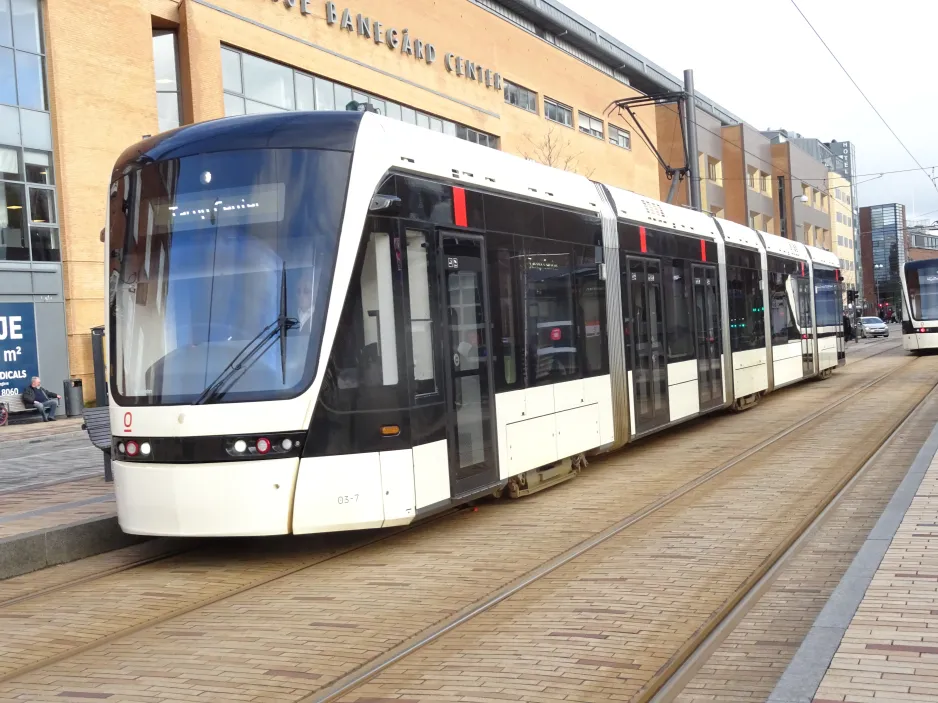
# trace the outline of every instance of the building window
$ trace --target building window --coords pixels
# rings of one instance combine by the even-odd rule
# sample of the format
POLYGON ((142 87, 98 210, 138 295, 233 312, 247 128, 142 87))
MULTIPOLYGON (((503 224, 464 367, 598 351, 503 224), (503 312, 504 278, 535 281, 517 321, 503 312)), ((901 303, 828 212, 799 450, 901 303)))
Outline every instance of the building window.
POLYGON ((712 157, 707 157, 707 179, 716 183, 720 183, 722 176, 722 167, 720 161, 712 157))
POLYGON ((60 253, 53 177, 51 153, 31 151, 7 146, 0 146, 0 224, 0 260, 32 261, 60 261, 60 253))
POLYGON ((764 216, 763 231, 770 234, 775 234, 774 227, 774 218, 768 216, 764 216))
POLYGON ((724 210, 716 205, 711 208, 711 214, 715 217, 723 219, 724 214, 724 210))
POLYGON ((765 174, 762 174, 761 179, 761 192, 767 196, 771 198, 771 180, 769 176, 765 174))
POLYGON ((60 254, 52 153, 51 128, 46 80, 41 14, 38 0, 0 0, 0 260, 29 261, 60 261, 60 254))
POLYGON ((578 116, 579 124, 579 131, 599 139, 604 139, 604 125, 602 120, 593 117, 583 112, 579 112, 578 116))
POLYGON ((160 133, 181 126, 181 109, 178 70, 178 58, 177 35, 175 31, 167 30, 154 30, 152 35, 158 116, 158 126, 160 133))
POLYGON ((755 190, 757 186, 757 182, 759 179, 759 174, 758 170, 751 167, 747 167, 748 179, 748 188, 755 190))
POLYGON ((761 222, 761 218, 760 213, 752 211, 749 214, 749 224, 751 228, 758 230, 760 229, 761 222))
POLYGON ((225 116, 297 110, 302 111, 327 111, 348 109, 350 103, 368 104, 381 115, 492 148, 499 148, 497 137, 454 122, 430 115, 398 103, 358 91, 348 86, 295 70, 283 65, 222 46, 222 70, 225 116))
POLYGON ((842 213, 838 212, 836 214, 836 221, 839 223, 843 223, 843 217, 842 213))
POLYGON ((608 125, 609 139, 610 143, 625 149, 630 149, 631 145, 631 141, 630 132, 610 124, 608 125))
POLYGON ((537 104, 537 94, 525 88, 504 80, 504 96, 505 102, 520 108, 534 113, 538 113, 537 104))
POLYGON ((550 120, 572 128, 573 124, 572 119, 572 109, 548 98, 544 98, 544 114, 546 118, 550 120))

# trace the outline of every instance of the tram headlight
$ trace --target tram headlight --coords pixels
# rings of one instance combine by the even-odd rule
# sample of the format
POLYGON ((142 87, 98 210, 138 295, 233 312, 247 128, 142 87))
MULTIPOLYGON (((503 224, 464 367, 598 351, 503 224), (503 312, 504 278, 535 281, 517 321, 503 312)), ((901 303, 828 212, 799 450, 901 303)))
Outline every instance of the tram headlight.
POLYGON ((118 452, 123 454, 125 451, 125 446, 123 442, 122 442, 117 445, 118 452))
POLYGON ((281 443, 281 448, 285 451, 290 451, 293 446, 293 441, 289 438, 284 438, 281 443))
POLYGON ((238 440, 233 444, 233 449, 238 453, 244 453, 247 449, 247 443, 243 440, 238 440))
POLYGON ((149 442, 142 442, 139 448, 141 454, 145 456, 149 455, 151 451, 151 446, 149 442))

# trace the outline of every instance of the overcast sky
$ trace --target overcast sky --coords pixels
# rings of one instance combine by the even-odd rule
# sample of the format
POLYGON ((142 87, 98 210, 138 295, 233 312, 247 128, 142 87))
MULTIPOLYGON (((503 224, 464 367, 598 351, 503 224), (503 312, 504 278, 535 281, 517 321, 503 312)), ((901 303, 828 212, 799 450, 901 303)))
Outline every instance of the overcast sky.
MULTIPOLYGON (((564 4, 679 78, 687 67, 694 69, 696 89, 758 129, 783 128, 823 140, 853 141, 856 150, 858 175, 914 168, 914 162, 885 127, 800 16, 790 0, 665 0, 648 4, 625 0, 561 0, 564 4)), ((935 32, 938 27, 938 0, 796 0, 810 21, 922 166, 938 166, 938 79, 938 53, 935 49, 935 32)), ((938 192, 920 170, 873 179, 858 177, 860 205, 894 202, 905 203, 909 218, 938 219, 938 192)))

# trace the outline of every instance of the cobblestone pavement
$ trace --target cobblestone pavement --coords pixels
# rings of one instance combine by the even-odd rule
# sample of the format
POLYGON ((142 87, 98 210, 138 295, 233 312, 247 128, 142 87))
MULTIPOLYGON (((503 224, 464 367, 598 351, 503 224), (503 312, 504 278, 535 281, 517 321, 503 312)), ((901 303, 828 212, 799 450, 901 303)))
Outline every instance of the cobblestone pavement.
MULTIPOLYGON (((381 543, 327 560, 333 539, 307 543, 295 561, 286 554, 245 554, 217 549, 189 553, 3 609, 0 645, 0 700, 55 701, 97 698, 112 701, 295 701, 452 613, 623 517, 636 511, 827 402, 884 371, 908 363, 898 354, 885 354, 858 367, 842 369, 826 382, 803 384, 775 395, 743 415, 711 417, 594 461, 580 479, 525 500, 482 503, 478 512, 465 511, 415 528, 381 543), (312 556, 319 564, 247 591, 243 587, 312 556)), ((745 481, 716 483, 692 507, 686 500, 636 529, 628 543, 612 543, 589 558, 594 580, 578 579, 576 603, 551 589, 558 580, 511 600, 518 611, 495 619, 501 654, 516 663, 520 676, 526 664, 511 647, 551 650, 531 675, 548 677, 548 658, 578 653, 580 641, 597 650, 556 675, 584 683, 536 684, 527 700, 596 700, 597 683, 608 680, 614 689, 653 673, 707 602, 690 605, 680 587, 689 572, 741 574, 740 557, 754 563, 762 556, 739 542, 761 538, 778 516, 806 503, 802 491, 833 481, 832 472, 802 467, 809 480, 788 482, 787 499, 749 519, 748 529, 703 515, 730 502, 751 513, 746 497, 759 489, 755 465, 745 481), (651 597, 643 609, 629 602, 629 573, 616 563, 624 558, 643 569, 651 597), (523 639, 530 622, 521 615, 538 616, 537 627, 551 628, 538 643, 523 639), (678 609, 686 615, 662 632, 663 616, 678 609), (605 651, 624 639, 634 642, 630 650, 605 651), (567 686, 594 686, 578 698, 567 686), (607 639, 574 637, 570 633, 607 634, 607 639), (716 539, 727 529, 737 532, 733 540, 716 539), (603 589, 604 596, 594 598, 587 590, 603 589), (688 555, 701 557, 688 569, 688 555), (609 661, 623 668, 607 670, 609 661)), ((464 658, 438 673, 461 684, 473 663, 464 658)), ((727 591, 727 583, 715 582, 699 594, 711 601, 727 591)), ((426 679, 418 695, 423 702, 444 698, 426 679)), ((486 688, 487 699, 522 700, 519 696, 486 688)), ((862 413, 890 414, 896 409, 879 400, 880 408, 863 407, 862 413)), ((770 476, 783 476, 790 461, 764 468, 770 476)), ((424 656, 447 655, 446 642, 424 656)), ((813 453, 824 440, 816 440, 803 450, 813 453)), ((501 666, 495 658, 480 665, 501 666)))
POLYGON ((766 593, 719 646, 676 699, 677 703, 754 703, 767 699, 846 571, 938 420, 938 398, 933 396, 922 409, 921 413, 901 431, 861 478, 799 553, 784 569, 766 593))
POLYGON ((886 701, 938 703, 938 538, 938 457, 931 464, 845 635, 815 696, 815 701, 862 703, 878 703, 886 701))
POLYGON ((0 493, 46 483, 86 477, 94 475, 103 475, 103 453, 92 445, 78 423, 75 431, 52 435, 4 441, 0 437, 0 493))

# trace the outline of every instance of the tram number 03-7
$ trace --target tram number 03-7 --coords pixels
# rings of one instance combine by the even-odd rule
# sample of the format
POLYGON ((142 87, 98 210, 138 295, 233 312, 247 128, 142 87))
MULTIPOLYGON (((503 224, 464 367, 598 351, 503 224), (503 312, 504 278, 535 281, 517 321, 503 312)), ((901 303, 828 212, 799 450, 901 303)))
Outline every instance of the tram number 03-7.
POLYGON ((355 494, 351 496, 337 496, 337 503, 340 505, 352 503, 357 503, 359 495, 355 494))

